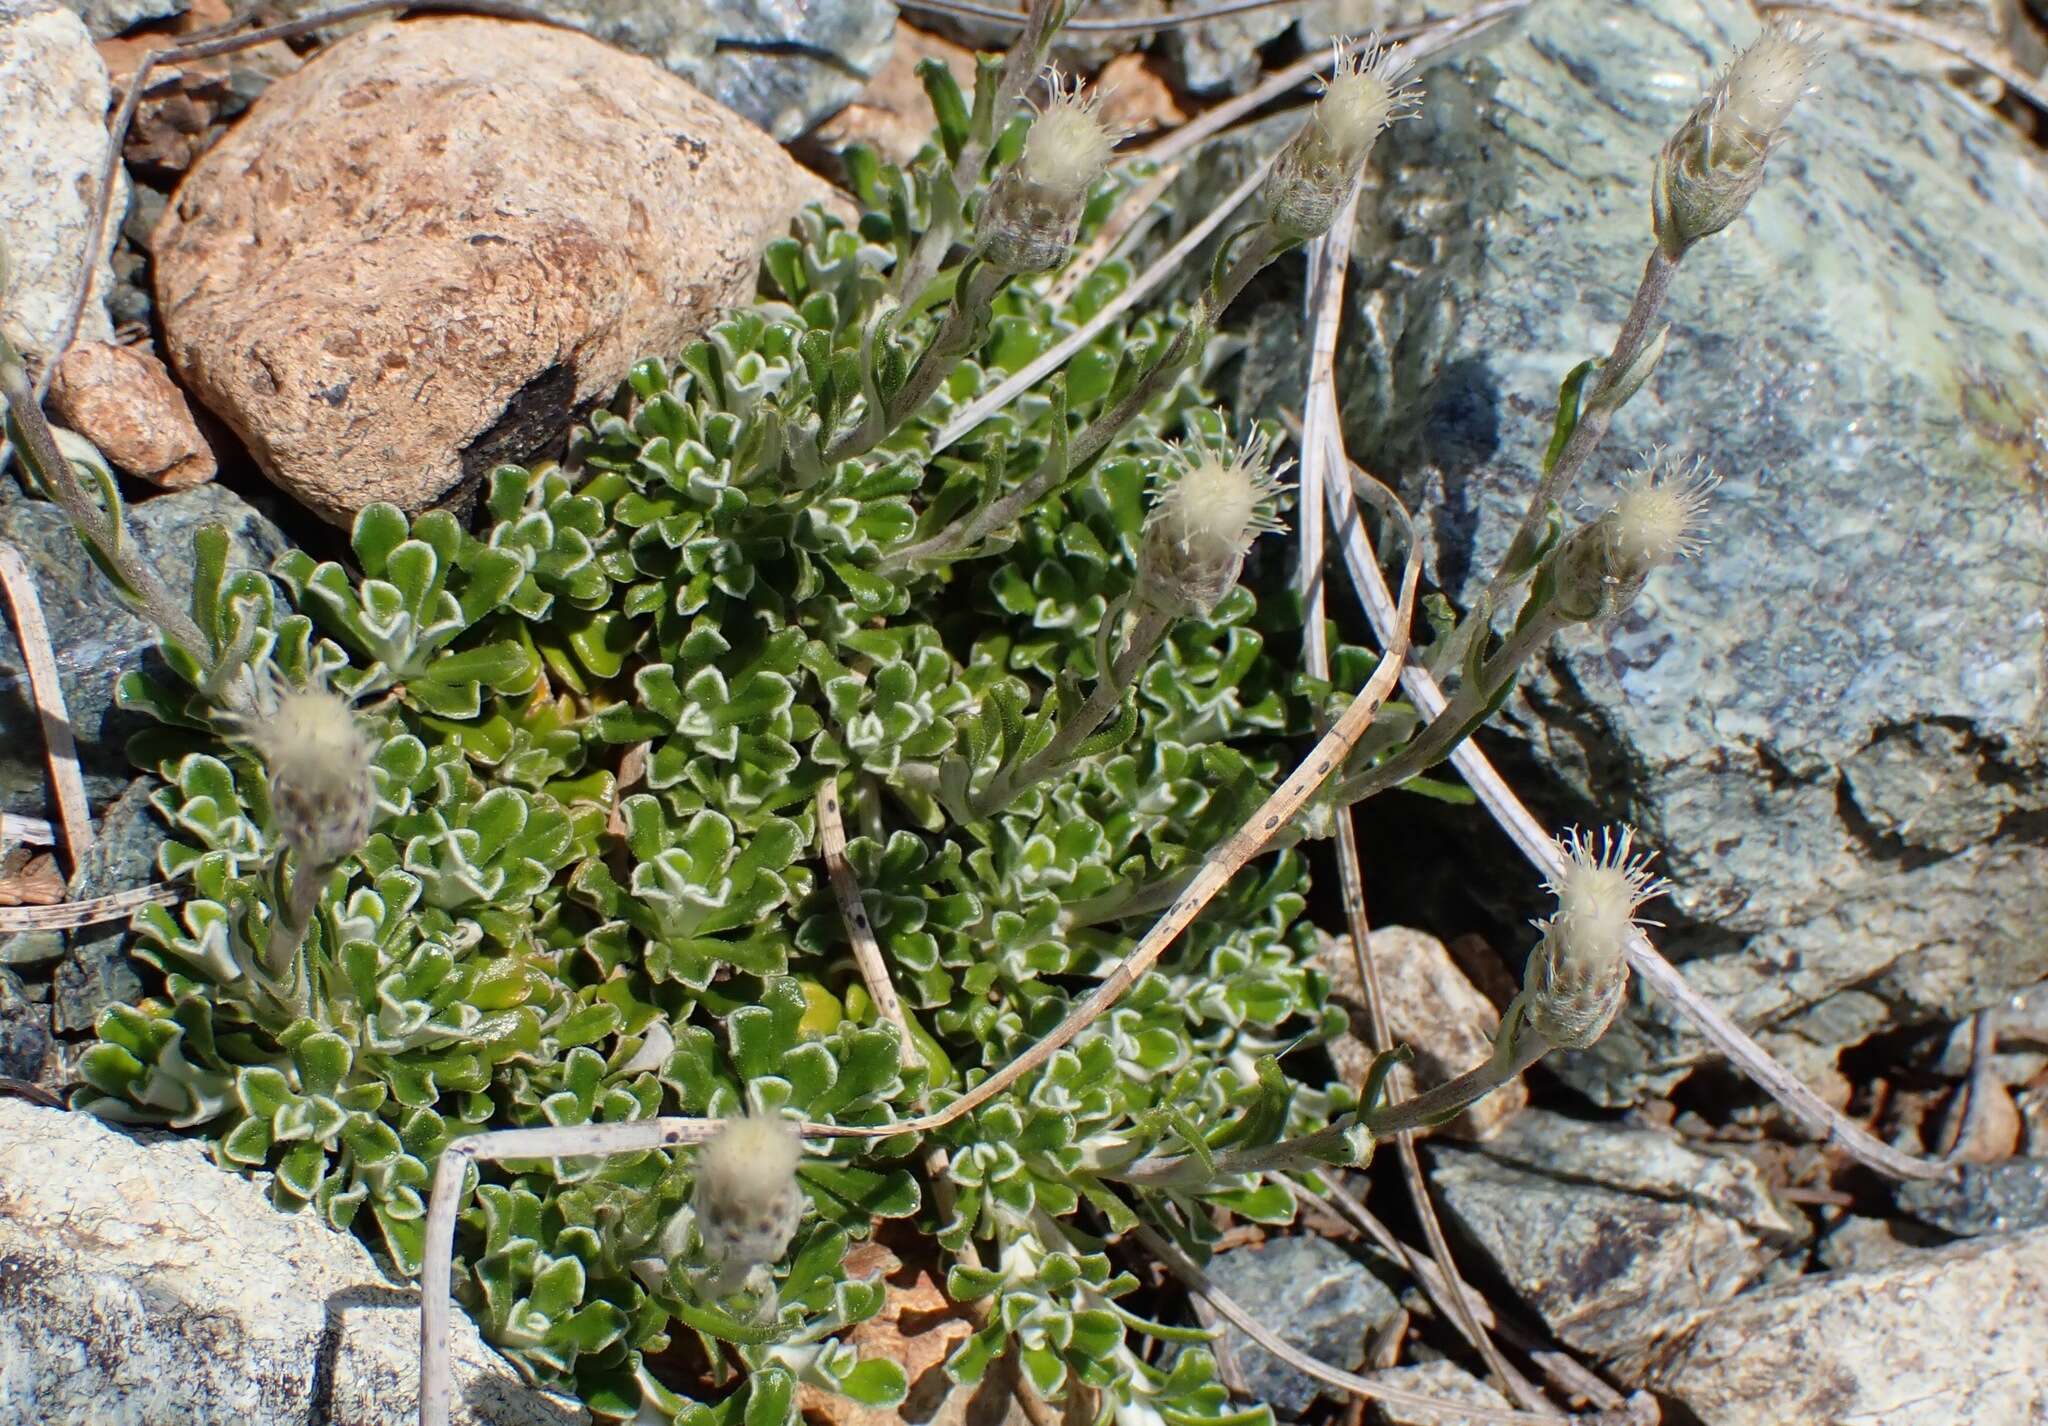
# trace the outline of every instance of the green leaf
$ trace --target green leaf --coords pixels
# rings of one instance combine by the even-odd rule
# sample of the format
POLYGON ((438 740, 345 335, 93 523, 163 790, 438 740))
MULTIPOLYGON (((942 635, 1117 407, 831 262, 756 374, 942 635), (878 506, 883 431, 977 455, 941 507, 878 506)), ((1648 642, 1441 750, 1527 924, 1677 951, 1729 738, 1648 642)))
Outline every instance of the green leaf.
POLYGON ((1573 367, 1560 386, 1558 405, 1554 418, 1553 433, 1541 464, 1542 473, 1547 476, 1556 465, 1579 420, 1582 391, 1587 377, 1598 365, 1597 359, 1588 359, 1573 367))

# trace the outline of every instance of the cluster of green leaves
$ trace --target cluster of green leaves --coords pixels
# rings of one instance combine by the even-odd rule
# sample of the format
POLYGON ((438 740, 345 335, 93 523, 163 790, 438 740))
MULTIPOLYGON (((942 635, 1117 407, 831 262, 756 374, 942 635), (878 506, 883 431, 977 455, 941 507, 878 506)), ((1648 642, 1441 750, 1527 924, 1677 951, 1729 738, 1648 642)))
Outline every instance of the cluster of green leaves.
MULTIPOLYGON (((215 647, 174 682, 131 676, 120 697, 160 722, 135 751, 163 775, 164 866, 188 898, 138 921, 162 993, 108 1014, 83 1067, 93 1110, 204 1131, 225 1166, 269 1171, 276 1200, 370 1234, 402 1272, 419 1268, 425 1186, 451 1138, 479 1129, 754 1112, 882 1128, 949 1099, 1042 1038, 1131 950, 1147 921, 1117 908, 1189 871, 1246 816, 1331 699, 1267 650, 1286 618, 1241 589, 1170 636, 1096 754, 973 825, 950 823, 933 788, 947 759, 979 777, 1096 672, 1103 626, 1131 589, 1157 441, 1203 423, 1199 370, 1159 396, 1100 461, 1029 514, 1006 547, 934 572, 887 572, 883 556, 1010 485, 1114 396, 1170 329, 1170 313, 1111 322, 1048 394, 1027 395, 936 456, 932 435, 959 408, 1115 297, 1131 270, 1110 260, 1056 306, 1034 280, 1002 292, 985 342, 916 418, 869 453, 828 467, 816 453, 845 411, 894 379, 931 319, 899 314, 878 343, 875 321, 920 209, 902 174, 861 166, 869 212, 853 228, 817 211, 765 254, 762 298, 672 361, 643 361, 615 402, 574 432, 564 464, 492 473, 479 528, 373 505, 355 523, 349 565, 289 553, 267 577, 222 569, 221 544, 204 545, 192 616, 215 647), (265 770, 208 699, 259 664, 350 693, 377 736, 378 815, 368 845, 331 879, 291 973, 267 970, 263 950, 278 901, 265 770), (834 781, 857 832, 847 854, 913 1029, 911 1057, 868 998, 817 861, 816 792, 834 781)), ((1115 1170, 1152 1152, 1202 1155, 1316 1128, 1347 1104, 1342 1091, 1288 1079, 1280 1058, 1338 1025, 1310 959, 1303 862, 1288 852, 1239 879, 1122 1002, 1018 1088, 935 1135, 949 1162, 942 1194, 912 1174, 932 1145, 900 1134, 814 1146, 799 1173, 811 1208, 770 1294, 714 1299, 694 1246, 689 1150, 497 1165, 482 1170, 459 1226, 457 1292, 487 1336, 536 1380, 573 1390, 602 1418, 791 1422, 799 1382, 889 1406, 908 1386, 894 1362, 860 1361, 839 1334, 882 1306, 883 1286, 845 1277, 844 1250, 884 1218, 914 1219, 938 1257, 974 1245, 980 1266, 952 1270, 951 1292, 989 1311, 946 1370, 969 1383, 1007 1353, 1049 1395, 1083 1384, 1146 1419, 1238 1420, 1197 1332, 1137 1315, 1109 1240, 1161 1205, 1116 1182, 1115 1170), (747 1381, 714 1404, 689 1401, 651 1364, 680 1332, 748 1363, 747 1381)), ((1285 1186, 1226 1176, 1180 1195, 1200 1233, 1215 1207, 1277 1223, 1294 1213, 1285 1186)))

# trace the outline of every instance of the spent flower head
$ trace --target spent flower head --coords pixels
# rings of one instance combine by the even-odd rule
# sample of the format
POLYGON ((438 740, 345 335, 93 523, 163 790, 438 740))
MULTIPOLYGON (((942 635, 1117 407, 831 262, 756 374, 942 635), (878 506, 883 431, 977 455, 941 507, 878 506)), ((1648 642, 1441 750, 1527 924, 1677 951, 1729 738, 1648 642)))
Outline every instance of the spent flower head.
POLYGON ((1765 161, 1781 141, 1783 128, 1800 99, 1813 92, 1811 78, 1823 58, 1816 36, 1798 23, 1774 22, 1727 67, 1660 152, 1653 192, 1653 220, 1666 255, 1675 259, 1696 241, 1726 227, 1746 206, 1761 183, 1765 161))
POLYGON ((1171 614, 1207 615, 1237 581, 1249 549, 1258 535, 1286 528, 1273 510, 1287 465, 1273 466, 1268 435, 1261 430, 1236 447, 1205 436, 1186 443, 1169 443, 1168 468, 1155 477, 1156 498, 1147 520, 1139 556, 1137 598, 1171 614))
POLYGON ((376 748, 346 699, 322 686, 290 687, 276 678, 273 670, 265 708, 237 720, 236 735, 259 755, 268 773, 273 820, 280 839, 297 853, 304 868, 318 872, 331 869, 360 848, 368 837, 376 806, 376 788, 372 768, 376 748))
POLYGON ((1404 82, 1410 65, 1403 51, 1370 39, 1353 49, 1349 40, 1338 39, 1332 73, 1310 117, 1282 151, 1265 186, 1265 204, 1272 221, 1289 236, 1304 241, 1326 232, 1356 181, 1372 146, 1390 122, 1413 113, 1422 91, 1404 82))
POLYGON ((1101 119, 1101 90, 1083 94, 1079 77, 1066 76, 1054 65, 1047 72, 1048 98, 1042 107, 1034 104, 1035 117, 1027 136, 1019 167, 1030 182, 1048 190, 1084 195, 1106 170, 1119 134, 1110 130, 1101 119))
POLYGON ((801 1220, 804 1197, 794 1174, 802 1155, 802 1144, 792 1125, 779 1118, 752 1115, 731 1120, 700 1149, 693 1200, 700 1236, 707 1254, 722 1267, 720 1293, 731 1291, 753 1268, 773 1263, 783 1255, 801 1220))
POLYGON ((1596 1041, 1612 1021, 1625 994, 1628 970, 1625 948, 1635 927, 1648 923, 1635 914, 1645 901, 1666 894, 1669 884, 1648 871, 1648 855, 1635 853, 1631 827, 1604 830, 1597 839, 1574 828, 1556 843, 1564 863, 1545 887, 1557 898, 1557 913, 1535 924, 1543 934, 1525 970, 1523 1008, 1528 1025, 1558 1048, 1583 1049, 1596 1041))

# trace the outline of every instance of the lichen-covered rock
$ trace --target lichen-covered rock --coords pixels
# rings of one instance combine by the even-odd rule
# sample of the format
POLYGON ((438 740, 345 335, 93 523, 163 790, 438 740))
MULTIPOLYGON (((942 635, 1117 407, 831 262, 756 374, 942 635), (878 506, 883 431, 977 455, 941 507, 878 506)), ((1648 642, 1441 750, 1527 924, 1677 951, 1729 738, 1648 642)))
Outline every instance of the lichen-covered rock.
POLYGON ((1875 1269, 1810 1275, 1740 1297, 1703 1318, 1664 1353, 1642 1384, 1687 1409, 1687 1418, 1724 1426, 1776 1426, 1789 1422, 1879 1422, 1891 1426, 2036 1426, 2048 1412, 2048 1228, 1920 1252, 1875 1269))
MULTIPOLYGON (((1466 977, 1437 938, 1414 928, 1394 926, 1373 929, 1370 942, 1392 1041, 1413 1051, 1410 1089, 1433 1087, 1474 1067, 1489 1057, 1500 1013, 1466 977)), ((1330 1053, 1343 1081, 1355 1088, 1362 1085, 1374 1054, 1366 1039, 1370 1025, 1350 937, 1325 935, 1319 942, 1317 965, 1331 980, 1333 1000, 1351 1017, 1351 1032, 1331 1042, 1330 1053)), ((1529 1097, 1526 1083, 1518 1077, 1472 1105, 1442 1128, 1456 1137, 1483 1139, 1497 1132, 1526 1107, 1529 1097)))
MULTIPOLYGON (((1354 1370, 1362 1363, 1367 1335, 1388 1322, 1399 1308, 1393 1293, 1377 1276, 1330 1241, 1312 1234, 1275 1239, 1257 1248, 1238 1249, 1217 1256, 1207 1271, 1218 1287, 1288 1344, 1334 1365, 1354 1370)), ((1282 1415, 1299 1415, 1327 1388, 1270 1355, 1234 1327, 1226 1327, 1219 1348, 1233 1366, 1251 1399, 1272 1404, 1282 1415)))
POLYGON ((63 424, 89 439, 116 468, 164 489, 182 489, 210 480, 218 470, 214 455, 199 433, 189 405, 159 360, 147 349, 84 341, 71 347, 60 362, 50 392, 51 413, 63 424))
POLYGON ((801 172, 766 136, 651 63, 569 30, 465 16, 376 24, 349 37, 271 88, 187 176, 156 235, 153 258, 166 345, 185 384, 231 425, 278 484, 337 523, 376 499, 420 511, 499 463, 529 456, 559 438, 578 404, 611 393, 634 360, 679 348, 752 290, 759 251, 802 201, 801 172))
MULTIPOLYGON (((141 667, 154 640, 144 623, 123 609, 103 575, 88 561, 61 510, 45 501, 0 503, 0 539, 16 545, 31 568, 49 627, 69 717, 77 736, 88 795, 95 804, 115 799, 127 786, 132 770, 124 750, 126 736, 145 723, 113 708, 113 685, 120 674, 141 667)), ((266 569, 289 545, 268 518, 222 486, 211 483, 135 504, 127 510, 127 534, 180 600, 190 597, 193 533, 208 523, 222 524, 230 533, 229 569, 266 569)), ((0 623, 0 810, 41 817, 49 805, 40 726, 29 692, 22 655, 11 628, 0 623)))
POLYGON ((6 968, 0 966, 0 1076, 33 1083, 39 1081, 48 1064, 53 1044, 50 1028, 50 1006, 44 1001, 31 998, 21 978, 6 968))
MULTIPOLYGON (((317 1213, 284 1214, 273 1208, 256 1182, 214 1168, 198 1143, 124 1133, 93 1117, 0 1099, 0 1399, 8 1422, 93 1422, 95 1426, 297 1426, 311 1419, 343 1426, 405 1426, 417 1419, 418 1311, 416 1293, 390 1285, 357 1240, 329 1228, 317 1213)), ((455 1421, 475 1426, 565 1426, 588 1419, 570 1405, 523 1388, 510 1367, 483 1346, 468 1318, 458 1312, 452 1325, 455 1421)))
MULTIPOLYGON (((2016 256, 2048 249, 2048 172, 2027 140, 1964 96, 1843 44, 1744 217, 1687 255, 1666 308, 1670 347, 1646 388, 1622 413, 1570 509, 1598 508, 1627 462, 1661 442, 1721 472, 1707 552, 1658 575, 1612 635, 1562 639, 1508 710, 1506 757, 1515 782, 1556 820, 1628 818, 1642 828, 1676 886, 1659 939, 1697 987, 1744 1024, 1766 1030, 1811 1074, 1879 1027, 1955 1017, 2048 974, 2048 853, 2037 833, 2048 799, 2048 507, 2042 503, 2048 390, 2038 315, 2048 308, 2048 268, 2016 256)), ((1649 189, 1653 154, 1698 94, 1696 82, 1757 33, 1753 14, 1736 0, 1559 0, 1483 55, 1430 71, 1422 118, 1393 127, 1375 156, 1387 179, 1362 216, 1344 375, 1352 449, 1399 485, 1423 523, 1435 575, 1467 598, 1485 581, 1532 492, 1559 382, 1578 361, 1609 349, 1651 247, 1649 189)), ((1662 1002, 1630 1012, 1591 1054, 1565 1059, 1562 1072, 1595 1097, 1618 1104, 1672 1083, 1709 1050, 1662 1002)))
POLYGON ((544 0, 535 8, 601 39, 648 57, 781 140, 796 138, 848 104, 889 60, 896 21, 896 7, 881 0, 544 0))
MULTIPOLYGON (((6 247, 11 274, 0 310, 12 338, 28 355, 47 360, 71 306, 74 290, 89 252, 93 286, 77 335, 83 340, 107 340, 113 333, 102 301, 114 281, 107 259, 113 242, 112 223, 104 245, 90 242, 91 209, 106 151, 105 117, 111 96, 107 70, 80 18, 49 0, 0 0, 0 151, 8 156, 0 168, 0 240, 6 247)), ((116 216, 125 206, 127 181, 122 175, 113 198, 116 216)))
POLYGON ((1807 1236, 1806 1224, 1776 1205, 1755 1166, 1739 1158, 1704 1154, 1658 1130, 1579 1122, 1545 1110, 1526 1110, 1499 1136, 1479 1149, 1433 1147, 1431 1176, 1453 1221, 1484 1251, 1512 1287, 1566 1345, 1608 1358, 1667 1337, 1704 1309, 1732 1298, 1807 1236))
MULTIPOLYGON (((1375 1382, 1386 1387, 1422 1394, 1450 1403, 1458 1403, 1502 1412, 1514 1408, 1494 1387, 1447 1360, 1438 1360, 1400 1367, 1374 1374, 1375 1382)), ((1376 1407, 1386 1426, 1467 1426, 1474 1418, 1452 1406, 1437 1410, 1380 1402, 1376 1407)))

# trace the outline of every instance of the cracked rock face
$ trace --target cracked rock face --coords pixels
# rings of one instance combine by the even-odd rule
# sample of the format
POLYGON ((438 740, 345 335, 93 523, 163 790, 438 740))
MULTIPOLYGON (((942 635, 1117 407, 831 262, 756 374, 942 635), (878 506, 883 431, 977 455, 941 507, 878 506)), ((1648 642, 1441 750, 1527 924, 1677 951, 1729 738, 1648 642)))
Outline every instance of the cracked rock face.
MULTIPOLYGON (((0 1098, 0 1420, 109 1426, 302 1426, 407 1426, 418 1419, 418 1299, 414 1289, 389 1284, 360 1243, 311 1213, 285 1214, 272 1207, 258 1181, 217 1169, 199 1143, 157 1135, 131 1136, 93 1117, 0 1098)), ((468 1316, 457 1311, 451 1325, 455 1421, 463 1426, 573 1426, 588 1419, 579 1408, 523 1387, 509 1365, 484 1346, 468 1316)))
MULTIPOLYGON (((1704 556, 1658 574, 1616 629, 1561 640, 1508 709, 1503 732, 1510 779, 1555 823, 1628 819, 1641 827, 1677 887, 1659 941, 1692 980, 1810 1079, 1830 1072, 1836 1052, 1883 1027, 1960 1016, 2048 973, 2048 335, 2048 268, 2023 256, 2048 250, 2048 173, 2025 140, 1966 98, 1854 48, 1833 53, 1746 216, 1687 255, 1667 306, 1670 348, 1647 387, 1623 412, 1567 513, 1596 513, 1625 465, 1656 444, 1704 457, 1723 477, 1704 556)), ((1353 451, 1400 487, 1420 516, 1440 583, 1468 600, 1491 570, 1532 490, 1560 382, 1575 362, 1609 349, 1650 249, 1651 158, 1714 71, 1757 31, 1736 0, 1558 0, 1488 51, 1423 76, 1430 94, 1421 119, 1395 126, 1377 152, 1385 178, 1363 210, 1344 374, 1353 451)), ((1565 1073, 1600 1101, 1622 1104, 1671 1085, 1708 1052, 1667 1006, 1637 1004, 1595 1050, 1566 1062, 1565 1073)))
POLYGON ((186 177, 156 233, 152 256, 167 347, 185 384, 236 430, 273 480, 323 516, 341 525, 374 499, 421 511, 506 461, 524 461, 557 440, 583 403, 610 395, 635 360, 678 350, 753 291, 760 249, 806 198, 802 171, 765 135, 652 63, 570 30, 464 16, 378 23, 353 34, 271 88, 186 177))

